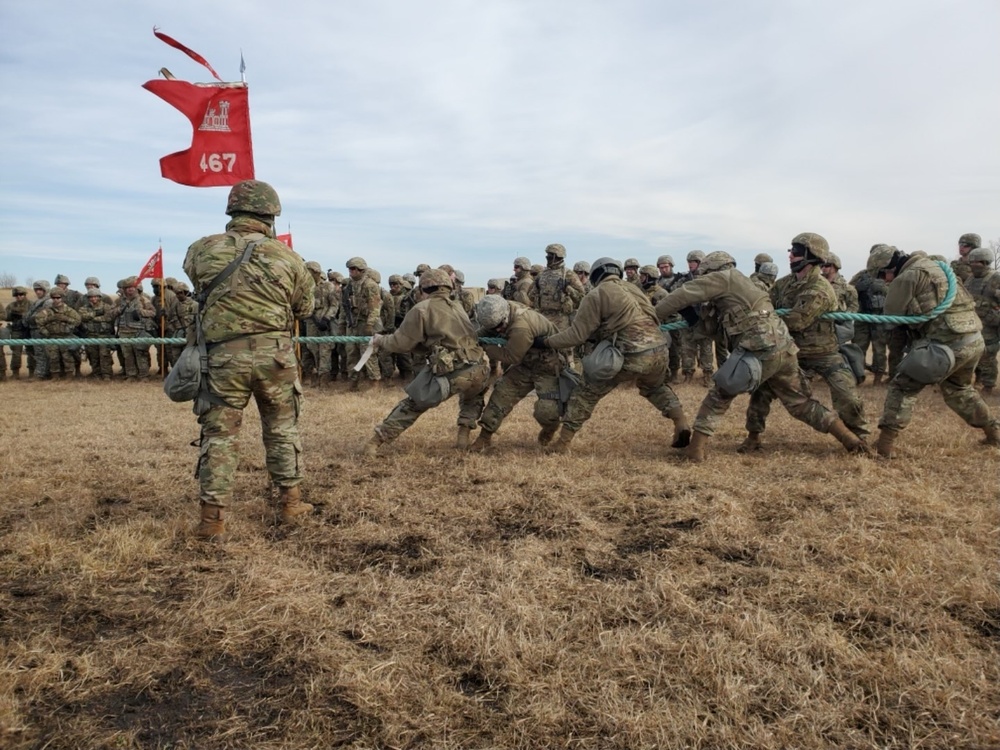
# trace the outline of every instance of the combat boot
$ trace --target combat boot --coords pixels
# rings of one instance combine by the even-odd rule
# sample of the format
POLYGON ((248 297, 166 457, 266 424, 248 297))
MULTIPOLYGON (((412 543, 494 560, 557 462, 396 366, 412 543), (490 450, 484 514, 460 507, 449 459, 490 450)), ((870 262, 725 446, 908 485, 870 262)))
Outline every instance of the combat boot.
POLYGON ((705 461, 705 448, 710 437, 704 433, 698 431, 694 431, 691 436, 690 442, 684 452, 685 458, 691 462, 700 463, 705 461))
POLYGON ((681 407, 670 410, 667 416, 674 421, 674 428, 671 446, 673 448, 684 448, 689 445, 691 438, 691 426, 681 407))
POLYGON ((227 538, 224 519, 225 511, 223 507, 202 502, 200 507, 201 513, 199 525, 194 529, 194 534, 199 540, 214 542, 222 542, 227 538))
POLYGON ((741 444, 737 448, 737 452, 742 454, 752 452, 761 451, 763 448, 761 440, 761 433, 755 432, 748 432, 747 436, 741 444))
POLYGON ((713 373, 704 371, 703 372, 701 383, 703 387, 711 388, 713 384, 713 373))
POLYGON ((893 454, 893 446, 898 434, 897 430, 882 428, 879 435, 875 448, 878 456, 887 459, 892 458, 893 454))
POLYGON ((982 389, 982 395, 987 396, 994 394, 994 386, 984 386, 982 389))
POLYGON ((866 454, 870 454, 871 450, 867 443, 856 435, 844 424, 842 420, 838 419, 830 426, 828 432, 840 442, 849 453, 866 454))
POLYGON ((471 428, 466 426, 459 426, 457 431, 456 448, 462 450, 466 450, 470 447, 471 428))
POLYGON ((469 450, 476 452, 483 452, 487 450, 491 447, 491 443, 494 433, 482 428, 469 450))
POLYGON ((538 434, 537 439, 538 443, 542 446, 546 446, 550 444, 554 438, 559 428, 558 425, 549 425, 542 428, 538 434))
POLYGON ((547 446, 547 452, 553 454, 566 454, 570 451, 570 446, 575 436, 575 431, 572 431, 563 426, 556 441, 547 446))
POLYGON ((313 512, 312 511, 315 506, 301 501, 301 491, 299 486, 280 488, 279 501, 279 521, 282 523, 288 523, 293 521, 299 516, 313 512))
POLYGON ((688 384, 692 383, 694 378, 694 372, 683 372, 683 383, 688 384))
POLYGON ((386 441, 376 432, 364 445, 361 450, 361 455, 368 457, 373 457, 377 456, 379 447, 386 441))
POLYGON ((1000 447, 1000 422, 994 422, 984 428, 985 437, 982 442, 983 445, 995 447, 1000 447))

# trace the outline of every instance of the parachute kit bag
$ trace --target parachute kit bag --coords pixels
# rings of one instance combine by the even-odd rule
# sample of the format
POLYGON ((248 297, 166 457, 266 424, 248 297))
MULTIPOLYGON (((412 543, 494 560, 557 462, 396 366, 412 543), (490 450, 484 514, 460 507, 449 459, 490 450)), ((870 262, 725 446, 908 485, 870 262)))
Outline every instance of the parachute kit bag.
POLYGON ((941 383, 955 367, 955 358, 953 350, 945 344, 927 339, 921 339, 912 345, 898 366, 898 373, 904 375, 921 384, 929 385, 941 383))
POLYGON ((858 384, 862 383, 866 379, 865 362, 865 356, 858 345, 851 343, 843 343, 839 345, 838 350, 847 365, 853 373, 858 384))
POLYGON ((624 364, 624 355, 615 345, 614 340, 604 339, 595 346, 592 352, 582 358, 584 377, 588 383, 599 383, 611 380, 620 372, 624 364))
POLYGON ((450 382, 446 377, 435 375, 430 366, 425 366, 404 389, 407 395, 419 409, 425 410, 435 407, 447 399, 450 394, 450 382))
POLYGON ((752 353, 737 347, 713 375, 713 379, 718 390, 724 397, 731 398, 744 393, 751 393, 759 387, 762 374, 762 367, 759 359, 752 353))

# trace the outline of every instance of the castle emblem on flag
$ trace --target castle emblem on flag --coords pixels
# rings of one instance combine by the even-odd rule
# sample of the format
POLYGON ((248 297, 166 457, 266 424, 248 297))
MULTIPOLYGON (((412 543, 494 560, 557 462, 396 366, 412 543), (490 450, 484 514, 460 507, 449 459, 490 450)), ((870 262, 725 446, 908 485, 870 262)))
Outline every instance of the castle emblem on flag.
POLYGON ((229 102, 221 99, 218 103, 218 111, 210 103, 205 113, 202 123, 197 130, 203 131, 226 132, 230 132, 229 121, 229 102))

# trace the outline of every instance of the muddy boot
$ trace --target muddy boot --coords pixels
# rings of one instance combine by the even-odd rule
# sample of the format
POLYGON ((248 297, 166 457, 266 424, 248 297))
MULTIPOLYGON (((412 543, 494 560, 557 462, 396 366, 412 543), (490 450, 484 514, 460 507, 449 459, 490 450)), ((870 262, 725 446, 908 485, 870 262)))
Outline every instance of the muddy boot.
POLYGON ((351 380, 350 386, 350 391, 357 392, 361 390, 361 378, 351 380))
POLYGON ((691 426, 681 407, 670 411, 667 416, 674 421, 674 428, 671 446, 673 448, 684 448, 689 445, 691 438, 691 426))
POLYGON ((982 396, 988 396, 994 394, 994 386, 984 386, 982 389, 982 396))
POLYGON ((694 431, 691 436, 691 440, 684 452, 685 458, 691 462, 700 463, 705 461, 705 448, 710 437, 702 432, 694 431))
POLYGON ((280 488, 279 501, 279 515, 278 520, 282 523, 288 523, 293 521, 298 517, 312 512, 314 506, 301 501, 301 491, 299 486, 280 488))
POLYGON ((462 450, 466 450, 470 447, 471 428, 466 426, 459 426, 457 431, 456 448, 462 450))
POLYGON ((694 372, 683 372, 683 383, 688 384, 692 383, 694 378, 694 372))
POLYGON ((553 454, 567 454, 570 449, 570 445, 575 436, 575 432, 570 430, 563 426, 556 441, 550 444, 547 448, 547 452, 553 454))
POLYGON ((884 376, 884 374, 879 372, 875 372, 873 377, 872 386, 878 386, 882 384, 884 376))
POLYGON ((701 382, 702 386, 707 388, 711 388, 714 382, 713 379, 713 372, 703 372, 701 382))
POLYGON ((377 456, 379 447, 386 441, 376 432, 372 436, 363 446, 360 452, 363 457, 373 457, 377 456))
POLYGON ((320 374, 315 372, 310 374, 309 379, 309 383, 310 387, 317 388, 320 386, 320 374))
POLYGON ((870 454, 871 450, 867 443, 854 434, 839 418, 830 427, 828 432, 840 442, 849 453, 866 454, 870 454))
POLYGON ((982 442, 983 445, 994 447, 1000 447, 1000 422, 994 422, 984 429, 985 437, 982 442))
POLYGON ((679 370, 669 370, 668 383, 673 384, 677 384, 679 381, 679 370))
POLYGON ((737 449, 737 452, 742 454, 745 453, 760 451, 762 450, 761 433, 753 432, 748 432, 748 435, 737 449))
POLYGON ((538 443, 542 446, 546 446, 551 443, 559 429, 558 425, 550 425, 542 428, 538 434, 537 439, 538 443))
POLYGON ((201 540, 215 542, 225 541, 226 537, 224 518, 226 512, 222 507, 201 502, 201 513, 199 525, 194 530, 194 536, 201 540))
POLYGON ((898 435, 898 431, 886 428, 882 428, 875 446, 876 453, 879 457, 887 459, 892 458, 894 453, 893 449, 894 443, 898 435))
POLYGON ((487 450, 491 447, 492 443, 491 443, 494 433, 486 430, 487 429, 481 429, 476 439, 469 449, 474 452, 483 452, 487 450))

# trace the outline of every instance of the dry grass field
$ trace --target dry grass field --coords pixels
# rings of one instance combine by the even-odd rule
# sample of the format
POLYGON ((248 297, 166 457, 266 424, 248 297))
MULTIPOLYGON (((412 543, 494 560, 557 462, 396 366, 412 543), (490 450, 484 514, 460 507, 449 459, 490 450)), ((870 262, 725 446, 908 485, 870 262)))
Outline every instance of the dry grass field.
MULTIPOLYGON (((197 513, 195 422, 188 406, 169 403, 156 385, 8 382, 0 384, 3 401, 0 470, 5 501, 0 509, 0 746, 7 748, 542 748, 1000 748, 1000 593, 998 573, 1000 453, 989 450, 928 390, 902 443, 901 458, 886 464, 854 456, 775 408, 762 455, 738 456, 746 400, 737 402, 702 466, 685 465, 667 445, 671 427, 631 389, 605 399, 566 457, 546 456, 537 447, 529 403, 521 404, 487 455, 458 454, 453 448, 455 401, 430 413, 376 460, 360 460, 354 453, 399 397, 400 390, 308 392, 303 427, 308 472, 305 493, 317 513, 298 528, 272 527, 257 414, 249 408, 230 540, 222 545, 199 544, 187 534, 197 513)), ((692 415, 704 390, 692 385, 677 390, 692 415)), ((885 390, 863 389, 875 422, 885 390)))

